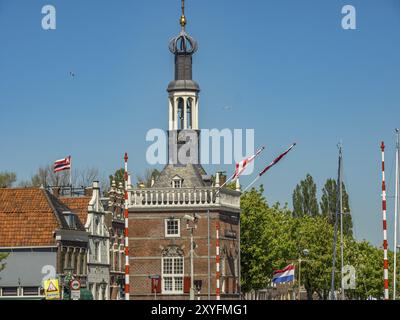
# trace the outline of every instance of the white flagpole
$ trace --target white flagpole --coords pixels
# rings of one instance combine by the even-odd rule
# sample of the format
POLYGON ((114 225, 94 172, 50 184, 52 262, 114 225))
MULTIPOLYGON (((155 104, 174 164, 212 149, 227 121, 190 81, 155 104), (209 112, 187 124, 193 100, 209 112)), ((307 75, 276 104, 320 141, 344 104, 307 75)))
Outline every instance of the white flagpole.
POLYGON ((72 158, 73 157, 69 156, 70 164, 70 180, 71 192, 72 190, 72 158))
POLYGON ((295 143, 294 143, 283 153, 273 160, 264 170, 260 172, 256 178, 244 189, 243 193, 249 189, 260 177, 264 175, 266 171, 267 171, 278 163, 283 157, 287 155, 292 148, 297 144, 295 143))
POLYGON ((218 189, 219 190, 222 188, 228 183, 232 180, 235 175, 234 173, 230 178, 225 181, 218 189))
POLYGON ((258 175, 248 186, 244 189, 242 193, 246 192, 260 177, 260 175, 258 175))
MULTIPOLYGON (((220 190, 221 189, 234 178, 236 174, 236 169, 235 171, 231 177, 225 181, 225 183, 220 186, 217 192, 217 195, 220 190)), ((254 158, 250 161, 252 162, 260 155, 263 150, 264 152, 265 147, 264 146, 259 149, 258 149, 254 155, 254 158)), ((246 167, 242 168, 242 170, 238 172, 237 178, 247 169, 247 165, 246 167)))

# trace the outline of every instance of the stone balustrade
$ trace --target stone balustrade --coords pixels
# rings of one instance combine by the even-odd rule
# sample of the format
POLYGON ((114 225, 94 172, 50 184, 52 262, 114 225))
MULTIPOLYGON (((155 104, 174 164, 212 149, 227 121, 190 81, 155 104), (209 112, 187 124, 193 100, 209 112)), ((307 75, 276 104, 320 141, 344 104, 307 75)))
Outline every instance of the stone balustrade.
POLYGON ((240 192, 226 189, 221 189, 217 194, 217 188, 213 187, 205 187, 203 188, 172 188, 166 189, 148 188, 128 189, 129 207, 133 208, 176 207, 202 207, 223 206, 227 206, 235 208, 240 208, 240 192))

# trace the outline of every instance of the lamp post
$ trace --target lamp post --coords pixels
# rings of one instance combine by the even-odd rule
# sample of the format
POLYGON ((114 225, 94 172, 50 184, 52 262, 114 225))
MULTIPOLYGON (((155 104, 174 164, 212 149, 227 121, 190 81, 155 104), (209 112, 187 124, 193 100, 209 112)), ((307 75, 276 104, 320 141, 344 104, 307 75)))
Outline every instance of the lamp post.
POLYGON ((191 277, 190 296, 190 300, 194 300, 195 299, 194 294, 195 296, 194 289, 195 291, 194 282, 194 246, 193 235, 194 229, 197 229, 198 215, 194 213, 193 216, 187 215, 184 216, 187 222, 186 226, 187 230, 190 230, 190 267, 191 277), (188 222, 192 222, 191 224, 188 222))
POLYGON ((301 254, 305 255, 303 256, 307 256, 309 255, 309 251, 308 249, 304 249, 299 256, 298 260, 299 270, 298 274, 299 272, 298 281, 299 281, 298 286, 298 300, 301 300, 300 289, 301 291, 301 262, 306 261, 308 260, 303 259, 305 260, 301 259, 301 254))

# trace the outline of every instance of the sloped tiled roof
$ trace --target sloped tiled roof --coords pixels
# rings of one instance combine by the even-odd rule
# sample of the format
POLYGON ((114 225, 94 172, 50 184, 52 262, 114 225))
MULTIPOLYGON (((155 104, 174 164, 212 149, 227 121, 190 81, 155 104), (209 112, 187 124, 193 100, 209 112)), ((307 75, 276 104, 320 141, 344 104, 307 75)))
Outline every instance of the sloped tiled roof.
POLYGON ((77 214, 79 218, 83 225, 85 225, 87 220, 88 210, 88 206, 91 199, 91 197, 61 197, 60 200, 62 202, 74 212, 77 214))
MULTIPOLYGON (((69 229, 67 224, 62 214, 63 211, 73 211, 46 190, 38 188, 5 188, 0 190, 0 247, 44 246, 55 245, 55 241, 53 233, 56 229, 69 229)), ((84 230, 82 223, 77 220, 77 230, 84 230)))
POLYGON ((202 178, 206 173, 202 166, 200 165, 186 164, 188 165, 177 165, 167 164, 164 168, 160 174, 157 178, 153 187, 156 188, 170 188, 172 180, 176 176, 180 176, 183 180, 183 187, 203 187, 207 185, 202 178))

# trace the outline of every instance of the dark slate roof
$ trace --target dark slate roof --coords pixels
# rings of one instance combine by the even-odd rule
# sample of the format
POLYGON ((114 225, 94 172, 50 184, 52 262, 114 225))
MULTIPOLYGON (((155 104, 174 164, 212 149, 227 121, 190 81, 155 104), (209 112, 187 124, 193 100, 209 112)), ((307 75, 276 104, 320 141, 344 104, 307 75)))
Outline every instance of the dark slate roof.
POLYGON ((194 91, 199 92, 200 90, 198 83, 192 80, 174 80, 170 82, 167 89, 168 92, 177 91, 194 91))
POLYGON ((70 208, 57 197, 52 194, 48 191, 44 189, 45 195, 46 195, 49 202, 49 204, 52 208, 55 215, 62 229, 69 229, 73 230, 86 231, 84 226, 82 222, 80 220, 78 215, 77 215, 76 224, 76 228, 70 228, 63 214, 64 212, 68 212, 75 213, 76 215, 76 212, 70 208))
POLYGON ((60 197, 61 202, 63 203, 75 213, 78 215, 79 219, 82 223, 82 224, 86 224, 88 213, 88 208, 91 197, 83 196, 80 196, 76 197, 60 197))
POLYGON ((188 165, 177 165, 167 164, 164 168, 160 174, 157 178, 153 187, 156 188, 170 188, 172 179, 176 176, 183 178, 183 183, 182 187, 186 188, 197 187, 203 187, 208 185, 202 178, 207 174, 201 165, 186 164, 188 165))

